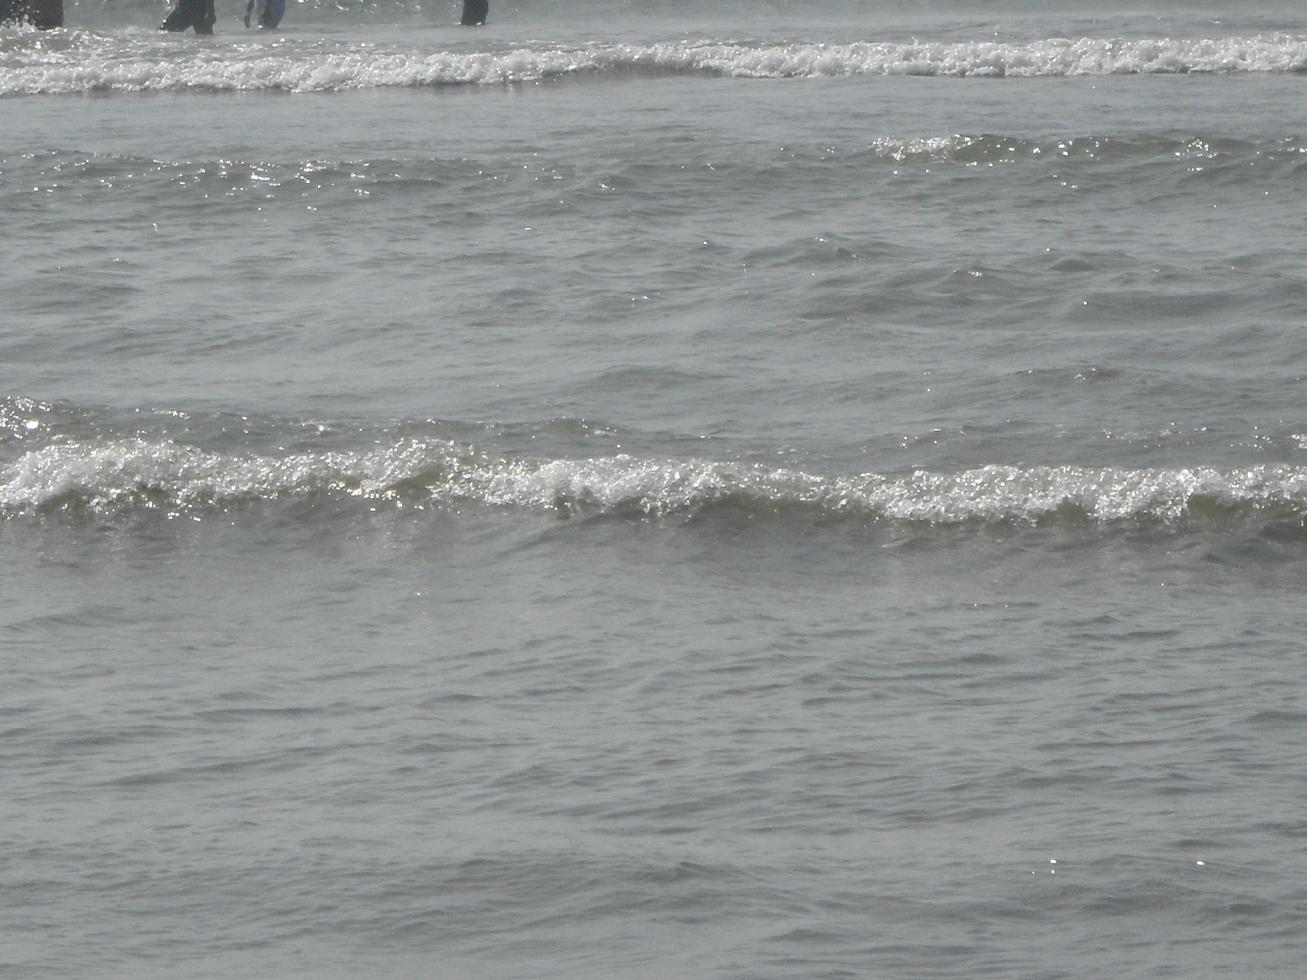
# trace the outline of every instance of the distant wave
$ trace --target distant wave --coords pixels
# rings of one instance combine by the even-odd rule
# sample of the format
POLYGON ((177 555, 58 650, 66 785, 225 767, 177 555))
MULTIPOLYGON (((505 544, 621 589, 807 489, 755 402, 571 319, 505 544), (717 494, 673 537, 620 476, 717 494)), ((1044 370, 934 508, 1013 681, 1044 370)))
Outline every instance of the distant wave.
MULTIPOLYGON (((1225 168, 1243 180, 1250 165, 1259 166, 1259 176, 1271 172, 1301 173, 1307 162, 1307 143, 1297 136, 1271 140, 1241 140, 1224 137, 1130 137, 1081 135, 1073 137, 1020 138, 996 134, 954 134, 925 136, 880 136, 839 148, 823 144, 791 145, 760 159, 741 159, 719 165, 719 169, 731 168, 741 181, 775 179, 778 164, 794 175, 808 168, 827 170, 834 161, 862 168, 874 165, 896 167, 902 164, 953 164, 970 167, 1003 164, 1118 165, 1136 180, 1225 168)), ((173 184, 182 181, 228 197, 254 187, 264 197, 375 193, 417 185, 463 183, 469 193, 485 183, 486 162, 456 158, 375 157, 339 160, 315 159, 283 162, 225 157, 178 160, 60 150, 48 150, 0 157, 0 173, 53 193, 77 194, 88 185, 123 189, 173 184)), ((582 183, 593 177, 588 170, 558 166, 557 177, 582 183)), ((683 159, 670 155, 662 164, 670 170, 680 169, 683 159)), ((652 180, 645 164, 644 181, 652 180)))
POLYGON ((761 515, 793 512, 936 524, 987 522, 1037 523, 1049 519, 1102 523, 1141 520, 1168 522, 1210 511, 1269 509, 1295 517, 1307 513, 1307 467, 1290 465, 1145 469, 990 465, 954 472, 919 471, 903 474, 816 475, 793 469, 699 459, 658 459, 621 455, 574 459, 497 458, 447 441, 408 438, 368 451, 299 452, 276 455, 213 452, 167 440, 131 438, 89 442, 61 442, 28 451, 0 470, 0 515, 10 518, 54 513, 151 511, 198 517, 244 505, 293 498, 357 498, 403 506, 463 506, 469 504, 571 515, 594 513, 636 516, 691 515, 723 506, 761 515))
POLYGON ((141 30, 117 33, 71 30, 54 37, 35 37, 32 32, 15 34, 0 42, 0 95, 179 90, 316 92, 372 88, 537 82, 569 76, 618 76, 631 73, 692 74, 747 78, 834 78, 856 76, 913 75, 968 77, 1049 77, 1146 73, 1307 72, 1307 36, 1279 34, 1211 39, 1108 40, 1055 38, 1023 43, 976 41, 895 43, 869 41, 839 44, 802 43, 690 42, 522 47, 509 50, 440 50, 355 41, 294 37, 226 40, 195 49, 141 30))

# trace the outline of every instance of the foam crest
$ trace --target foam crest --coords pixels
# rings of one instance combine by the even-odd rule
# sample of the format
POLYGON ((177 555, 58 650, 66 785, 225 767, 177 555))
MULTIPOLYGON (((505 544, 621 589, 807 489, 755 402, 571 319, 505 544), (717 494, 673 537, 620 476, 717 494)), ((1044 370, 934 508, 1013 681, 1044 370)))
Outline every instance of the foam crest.
POLYGON ((1059 513, 1103 523, 1142 518, 1171 522, 1200 505, 1304 508, 1307 504, 1307 469, 1291 466, 1220 469, 1133 470, 1112 468, 987 466, 958 472, 919 471, 907 476, 880 475, 820 476, 792 470, 703 461, 653 461, 621 456, 602 459, 505 464, 485 472, 467 473, 441 492, 499 505, 656 514, 693 512, 723 503, 759 512, 797 509, 829 514, 848 513, 895 520, 944 524, 978 521, 1033 522, 1059 513))
POLYGON ((1290 72, 1307 70, 1307 37, 1282 34, 1242 38, 1120 40, 1083 38, 1074 40, 1055 38, 1023 43, 978 41, 892 43, 804 44, 754 49, 715 46, 684 52, 700 68, 725 74, 764 77, 833 77, 857 75, 920 75, 996 77, 1047 77, 1149 73, 1220 72, 1290 72))
POLYGON ((299 452, 276 455, 217 453, 168 441, 130 439, 91 443, 60 443, 29 451, 0 471, 0 514, 11 517, 60 511, 129 512, 140 509, 197 515, 242 503, 323 497, 451 506, 468 504, 564 514, 693 515, 724 506, 763 516, 790 512, 937 524, 976 522, 1036 523, 1049 518, 1105 524, 1143 519, 1171 523, 1193 514, 1232 509, 1269 509, 1301 516, 1307 512, 1307 468, 1287 465, 1236 468, 1128 469, 1115 468, 986 466, 955 472, 919 471, 902 475, 874 474, 822 475, 736 462, 654 459, 627 456, 545 460, 496 458, 448 442, 412 438, 362 451, 299 452))
POLYGON ((406 440, 388 447, 362 452, 294 453, 279 457, 251 454, 222 454, 168 441, 157 442, 139 438, 91 443, 70 442, 54 444, 26 453, 0 473, 0 513, 15 514, 70 507, 104 511, 136 508, 189 511, 239 502, 330 492, 358 496, 382 496, 423 471, 445 465, 453 449, 448 445, 406 440))
POLYGON ((537 82, 568 75, 616 75, 639 72, 761 78, 824 78, 866 75, 931 75, 965 77, 1026 77, 1195 72, 1220 73, 1307 71, 1307 36, 1283 34, 1207 39, 1046 39, 1023 43, 987 41, 809 43, 677 42, 523 47, 510 50, 439 50, 323 39, 282 39, 277 43, 223 42, 197 53, 140 32, 113 34, 75 30, 49 44, 14 37, 0 54, 0 95, 182 90, 319 92, 370 88, 537 82))
POLYGON ((7 439, 23 439, 31 436, 41 429, 43 424, 42 417, 51 411, 51 406, 23 396, 0 398, 0 443, 7 439))

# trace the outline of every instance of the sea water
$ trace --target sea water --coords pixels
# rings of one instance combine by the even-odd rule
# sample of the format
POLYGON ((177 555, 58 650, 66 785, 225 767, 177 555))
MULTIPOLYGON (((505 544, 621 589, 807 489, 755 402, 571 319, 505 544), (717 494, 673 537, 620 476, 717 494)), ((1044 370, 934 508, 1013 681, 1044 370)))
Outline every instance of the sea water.
POLYGON ((1298 976, 1307 947, 1306 587, 1307 583, 1307 14, 1267 4, 1049 4, 494 2, 484 30, 458 29, 456 3, 295 3, 278 33, 247 32, 226 0, 213 38, 157 34, 165 4, 77 1, 60 32, 0 27, 0 970, 16 976, 613 977, 1298 976))

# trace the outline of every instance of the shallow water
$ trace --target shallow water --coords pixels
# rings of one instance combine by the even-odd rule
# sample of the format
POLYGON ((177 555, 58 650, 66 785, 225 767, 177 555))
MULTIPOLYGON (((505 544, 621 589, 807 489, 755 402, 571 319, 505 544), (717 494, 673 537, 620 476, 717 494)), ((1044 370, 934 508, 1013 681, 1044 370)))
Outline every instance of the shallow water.
POLYGON ((908 12, 834 3, 806 19, 783 4, 604 9, 500 5, 485 32, 454 31, 442 8, 292 8, 281 35, 244 34, 224 13, 215 39, 155 36, 156 9, 71 6, 65 32, 0 29, 0 191, 9 247, 0 275, 0 774, 0 881, 13 900, 0 914, 0 967, 20 975, 615 976, 1296 975, 1303 951, 1302 595, 1307 483, 1301 242, 1307 25, 1292 11, 1169 9, 1092 18, 1040 8, 908 12))

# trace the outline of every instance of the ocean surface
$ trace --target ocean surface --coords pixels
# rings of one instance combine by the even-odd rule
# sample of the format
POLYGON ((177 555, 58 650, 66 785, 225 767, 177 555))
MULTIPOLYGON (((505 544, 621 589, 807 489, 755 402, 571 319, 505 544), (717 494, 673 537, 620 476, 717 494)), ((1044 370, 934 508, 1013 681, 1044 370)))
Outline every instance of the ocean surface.
POLYGON ((458 3, 297 2, 276 34, 245 31, 236 0, 219 0, 216 36, 159 35, 162 2, 69 0, 63 31, 0 26, 0 969, 2 977, 804 978, 1301 976, 1307 948, 1307 16, 1301 5, 953 3, 494 0, 485 29, 457 28, 458 3))

